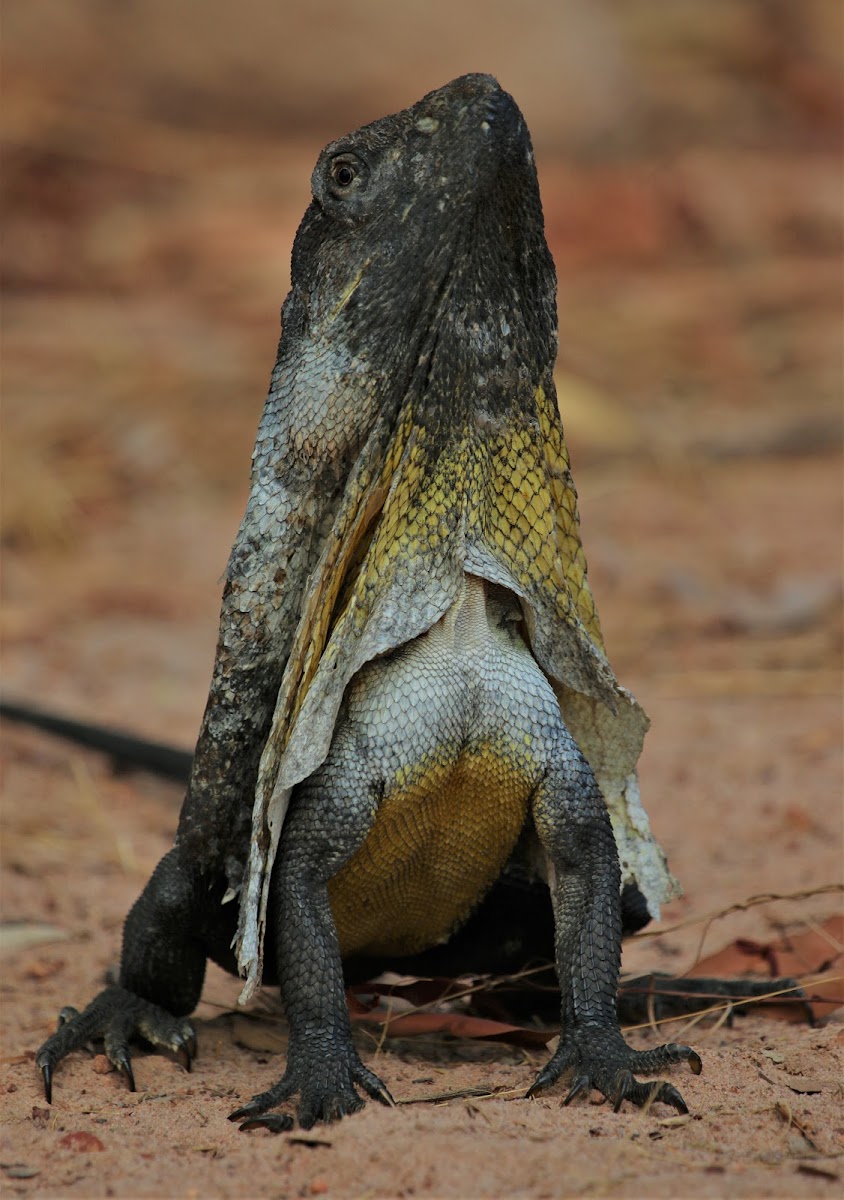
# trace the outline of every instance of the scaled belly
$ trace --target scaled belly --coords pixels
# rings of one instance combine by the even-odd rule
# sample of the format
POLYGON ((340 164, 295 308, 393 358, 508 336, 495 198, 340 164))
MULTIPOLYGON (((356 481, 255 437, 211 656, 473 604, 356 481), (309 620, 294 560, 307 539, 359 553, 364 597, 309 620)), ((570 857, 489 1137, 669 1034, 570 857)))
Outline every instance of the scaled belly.
POLYGON ((329 883, 329 895, 339 935, 341 954, 412 954, 446 939, 498 877, 526 820, 532 784, 523 748, 502 740, 502 744, 466 748, 456 760, 444 764, 431 760, 401 774, 381 803, 373 828, 354 857, 329 883))

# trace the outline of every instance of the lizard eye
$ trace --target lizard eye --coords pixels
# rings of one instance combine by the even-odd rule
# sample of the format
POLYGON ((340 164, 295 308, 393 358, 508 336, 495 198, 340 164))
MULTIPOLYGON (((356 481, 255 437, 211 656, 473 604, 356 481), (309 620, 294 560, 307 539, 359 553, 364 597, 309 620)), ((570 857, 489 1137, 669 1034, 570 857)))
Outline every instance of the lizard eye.
POLYGON ((365 164, 354 155, 346 151, 334 158, 329 167, 331 189, 337 197, 359 190, 364 183, 366 173, 365 164))
POLYGON ((347 163, 341 163, 334 164, 332 171, 332 176, 336 184, 340 187, 344 188, 349 186, 356 176, 356 172, 352 166, 347 163))
POLYGON ((368 190, 371 178, 370 167, 365 159, 350 149, 340 149, 326 160, 320 160, 312 180, 313 195, 324 211, 342 221, 363 219, 366 215, 368 190))

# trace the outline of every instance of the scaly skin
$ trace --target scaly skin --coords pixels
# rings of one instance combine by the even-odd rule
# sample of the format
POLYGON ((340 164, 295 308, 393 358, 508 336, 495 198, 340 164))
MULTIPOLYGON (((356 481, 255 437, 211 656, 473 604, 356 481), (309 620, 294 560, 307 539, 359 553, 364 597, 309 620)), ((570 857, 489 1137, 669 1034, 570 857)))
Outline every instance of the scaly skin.
POLYGON ((534 1091, 573 1071, 572 1095, 594 1085, 617 1104, 655 1099, 686 1109, 669 1083, 641 1084, 632 1073, 700 1059, 688 1046, 667 1046, 636 1055, 621 1038, 615 1008, 622 922, 621 889, 636 886, 650 913, 672 885, 635 797, 635 765, 647 718, 616 682, 605 656, 579 537, 576 499, 552 381, 557 345, 554 268, 545 241, 530 139, 516 104, 489 76, 466 76, 325 149, 311 179, 314 197, 297 234, 278 356, 254 454, 250 498, 228 567, 213 678, 175 843, 126 920, 120 982, 67 1021, 37 1054, 46 1083, 63 1056, 97 1034, 132 1084, 128 1044, 133 1035, 191 1054, 192 1030, 184 1019, 199 999, 207 956, 233 970, 232 933, 248 995, 262 978, 278 978, 291 1029, 287 1070, 280 1081, 232 1115, 248 1126, 289 1127, 290 1116, 267 1111, 298 1094, 300 1124, 334 1119, 362 1106, 358 1088, 387 1104, 390 1093, 354 1052, 344 998, 342 956, 413 955, 448 939, 493 888, 518 845, 549 880, 563 1025, 559 1048, 534 1084, 534 1091))

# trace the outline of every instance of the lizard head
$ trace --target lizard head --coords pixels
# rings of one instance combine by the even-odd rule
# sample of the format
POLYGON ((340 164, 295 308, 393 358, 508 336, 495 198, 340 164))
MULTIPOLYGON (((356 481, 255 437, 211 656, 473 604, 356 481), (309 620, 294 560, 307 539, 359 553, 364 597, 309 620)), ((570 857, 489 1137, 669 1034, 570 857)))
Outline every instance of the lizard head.
POLYGON ((512 376, 520 364, 548 367, 556 354, 555 275, 545 238, 530 136, 517 105, 490 75, 472 74, 456 79, 405 110, 378 120, 326 146, 312 175, 313 198, 298 232, 293 253, 293 290, 284 321, 291 333, 296 322, 309 336, 343 343, 352 355, 385 372, 401 392, 426 349, 444 338, 456 347, 450 361, 471 360, 471 370, 483 376, 497 372, 512 376))

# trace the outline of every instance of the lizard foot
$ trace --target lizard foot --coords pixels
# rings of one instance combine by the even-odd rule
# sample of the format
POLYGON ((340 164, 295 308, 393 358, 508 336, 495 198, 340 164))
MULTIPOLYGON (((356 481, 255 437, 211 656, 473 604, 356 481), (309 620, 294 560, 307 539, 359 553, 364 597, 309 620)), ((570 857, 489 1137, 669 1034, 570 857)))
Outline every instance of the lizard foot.
POLYGON ((121 987, 115 986, 104 990, 80 1013, 68 1006, 61 1011, 56 1033, 38 1049, 35 1065, 41 1070, 47 1102, 52 1103, 52 1080, 56 1065, 71 1052, 84 1047, 92 1040, 103 1039, 105 1055, 125 1077, 131 1091, 136 1090, 129 1047, 131 1038, 140 1038, 154 1046, 180 1054, 188 1072, 197 1051, 195 1030, 189 1020, 175 1017, 165 1010, 121 987))
POLYGON ((395 1102, 380 1079, 363 1064, 351 1046, 346 1054, 327 1053, 323 1042, 320 1047, 310 1045, 307 1051, 292 1052, 289 1056, 287 1069, 281 1080, 267 1091, 254 1096, 249 1102, 231 1114, 229 1120, 242 1122, 241 1131, 264 1127, 276 1132, 292 1128, 292 1118, 285 1115, 262 1115, 299 1092, 298 1121, 303 1130, 310 1128, 317 1122, 332 1122, 361 1109, 365 1103, 356 1089, 355 1084, 373 1098, 389 1106, 395 1102))
POLYGON ((688 1046, 671 1043, 645 1051, 637 1052, 628 1047, 618 1031, 601 1025, 583 1025, 562 1034, 556 1052, 539 1074, 528 1093, 529 1097, 556 1082, 565 1071, 573 1070, 572 1083, 563 1103, 568 1104, 579 1094, 586 1093, 594 1087, 613 1103, 614 1111, 618 1112, 625 1099, 640 1106, 658 1101, 672 1106, 682 1113, 687 1113, 688 1109, 681 1095, 674 1086, 664 1081, 640 1082, 634 1076, 633 1071, 653 1072, 678 1062, 687 1061, 693 1073, 699 1074, 702 1068, 700 1057, 688 1046))

